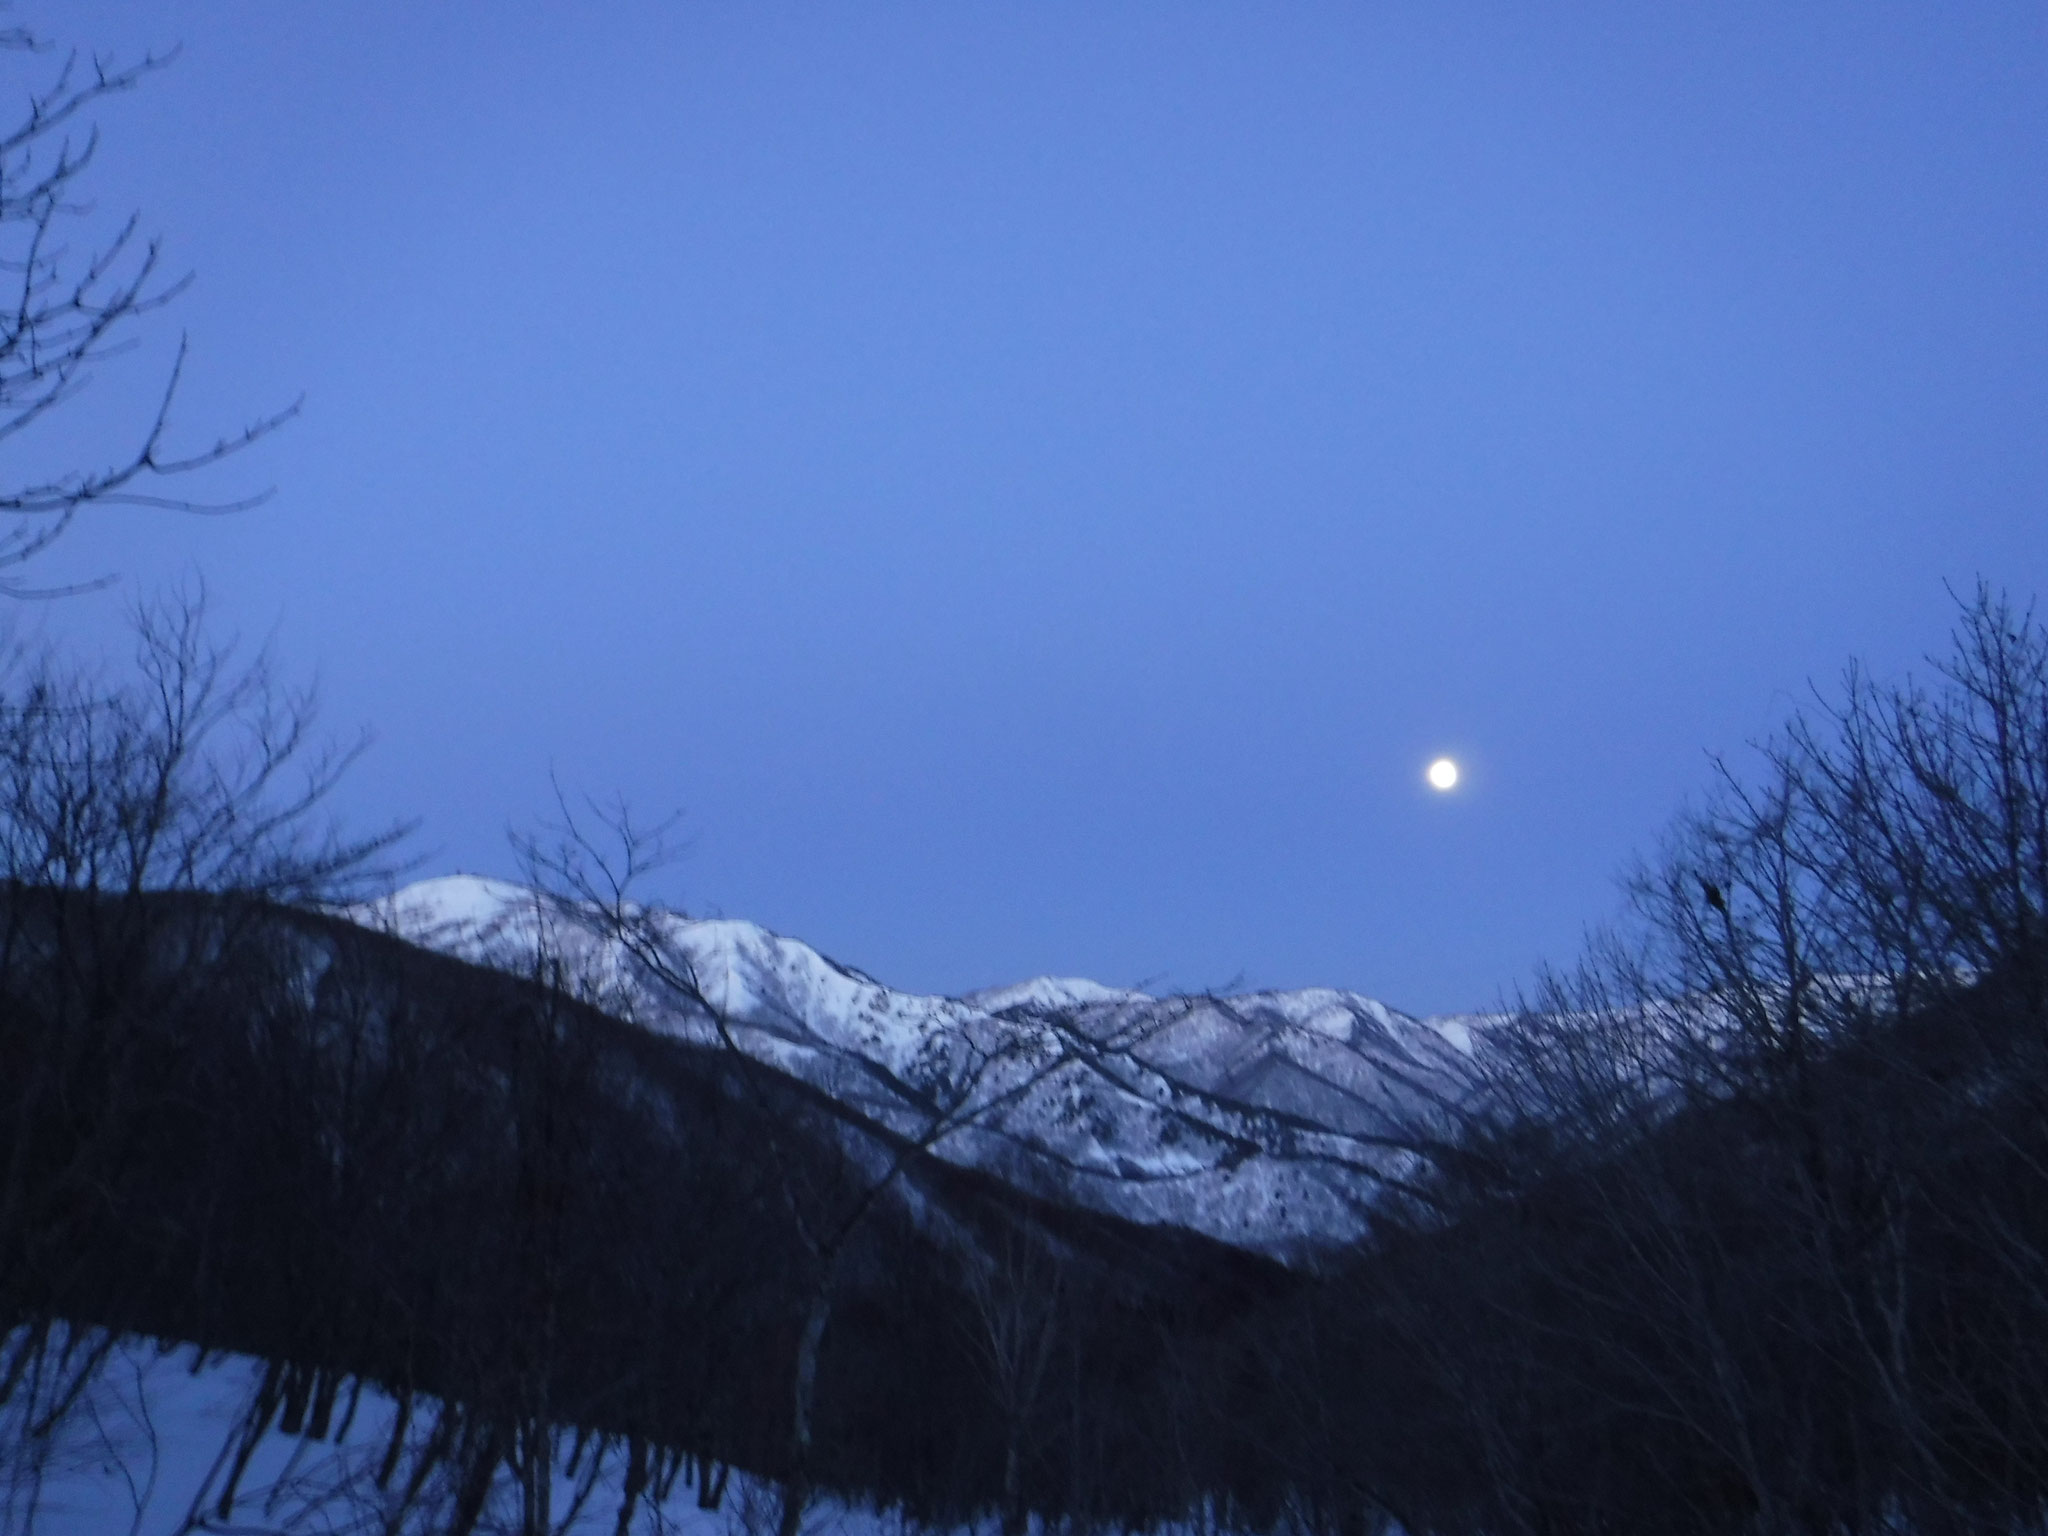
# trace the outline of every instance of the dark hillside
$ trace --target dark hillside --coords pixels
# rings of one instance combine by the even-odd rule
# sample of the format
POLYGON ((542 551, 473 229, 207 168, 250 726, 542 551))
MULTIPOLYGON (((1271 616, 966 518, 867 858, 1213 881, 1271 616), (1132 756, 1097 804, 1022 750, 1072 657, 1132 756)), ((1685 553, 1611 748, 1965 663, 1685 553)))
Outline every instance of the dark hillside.
MULTIPOLYGON (((256 1354, 276 1362, 277 1415, 291 1427, 344 1413, 352 1378, 456 1404, 447 1454, 490 1459, 536 1419, 779 1475, 788 1440, 788 1365, 805 1300, 789 1198, 853 1198, 893 1148, 887 1135, 794 1080, 740 1069, 729 1054, 653 1036, 534 982, 472 967, 327 918, 200 897, 98 899, 15 891, 0 1035, 0 1136, 23 1150, 0 1253, 7 1324, 84 1320, 256 1354), (56 963, 85 929, 128 933, 120 976, 56 963)), ((1015 1504, 1115 1521, 1171 1515, 1205 1479, 1184 1395, 1174 1383, 1189 1338, 1212 1333, 1284 1280, 1273 1266, 1200 1239, 1041 1204, 989 1177, 914 1157, 864 1221, 843 1267, 819 1368, 817 1483, 942 1519, 1015 1504)))
POLYGON ((1377 1243, 1241 1330, 1239 1349, 1273 1445, 1288 1448, 1284 1476, 1333 1519, 1396 1516, 1412 1530, 1846 1531, 2031 1529, 2048 1499, 2048 1024, 2026 990, 1995 977, 1898 1024, 1868 1020, 1790 1072, 1680 1106, 1597 1149, 1520 1124, 1492 1142, 1477 1136, 1405 1224, 1388 1223, 1377 1243))

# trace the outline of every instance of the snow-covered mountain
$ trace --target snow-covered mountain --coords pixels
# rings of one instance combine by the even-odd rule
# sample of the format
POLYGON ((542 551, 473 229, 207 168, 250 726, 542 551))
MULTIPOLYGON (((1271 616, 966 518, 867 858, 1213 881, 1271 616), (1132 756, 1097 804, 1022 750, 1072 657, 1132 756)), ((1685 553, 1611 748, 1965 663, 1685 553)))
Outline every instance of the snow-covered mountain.
POLYGON ((649 914, 649 932, 665 960, 666 982, 573 912, 511 883, 455 875, 421 882, 351 916, 413 942, 507 969, 528 970, 543 953, 592 1001, 661 1033, 747 1051, 909 1136, 929 1138, 939 1156, 991 1170, 1024 1188, 1142 1222, 1178 1224, 1242 1246, 1283 1255, 1356 1235, 1385 1189, 1415 1167, 1414 1143, 1470 1092, 1488 1020, 1478 1016, 1412 1017, 1359 994, 1329 989, 1157 997, 1077 979, 1045 977, 950 998, 900 992, 799 942, 744 921, 649 914))

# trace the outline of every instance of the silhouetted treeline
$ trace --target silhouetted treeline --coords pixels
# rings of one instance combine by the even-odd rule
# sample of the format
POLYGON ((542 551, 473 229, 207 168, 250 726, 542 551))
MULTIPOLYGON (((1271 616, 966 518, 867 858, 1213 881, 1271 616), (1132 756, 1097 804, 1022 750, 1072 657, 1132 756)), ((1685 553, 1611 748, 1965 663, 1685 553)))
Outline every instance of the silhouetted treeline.
POLYGON ((1828 1052, 1801 1081, 1680 1107, 1603 1158, 1529 1134, 1464 1149, 1474 1165, 1439 1182, 1433 1207, 1299 1292, 1242 1336, 1246 1369, 1270 1361, 1262 1406, 1296 1494, 1333 1519, 1395 1516, 1412 1531, 1721 1531, 2034 1530, 2048 1489, 2048 1055, 2040 1016, 1994 982, 1962 998, 1828 1052))
MULTIPOLYGON (((0 1249, 6 1324, 71 1318, 275 1359, 279 1420, 323 1432, 345 1412, 354 1380, 460 1404, 480 1464, 517 1466, 521 1433, 580 1429, 777 1476, 786 1444, 785 1371, 808 1295, 757 1095, 727 1052, 662 1038, 584 1007, 546 985, 476 968, 331 919, 187 899, 151 915, 158 955, 178 973, 112 1028, 96 1019, 59 1092, 0 1100, 0 1133, 35 1147, 27 1209, 0 1249)), ((953 1520, 1021 1501, 1116 1522, 1172 1516, 1204 1473, 1170 1448, 1177 1415, 1168 1366, 1187 1337, 1218 1329, 1285 1279, 1277 1267, 1177 1231, 1152 1232, 1030 1201, 992 1179, 931 1159, 904 1175, 900 1196, 869 1219, 844 1269, 820 1368, 819 1486, 953 1520), (1020 1396, 984 1342, 1006 1325, 1043 1358, 1039 1383, 1020 1396), (1036 1305, 1052 1275, 1058 1308, 1036 1305)), ((7 910, 27 972, 1 972, 6 1084, 64 1056, 93 1002, 48 984, 53 925, 92 921, 79 906, 17 889, 7 910)), ((846 1140, 884 1135, 786 1077, 772 1128, 781 1152, 816 1159, 810 1180, 861 1179, 846 1140)))
POLYGON ((2038 1531, 2048 1507, 2048 639, 2031 617, 1980 591, 1932 683, 1878 687, 1853 671, 1839 696, 1761 747, 1753 770, 1733 772, 1633 881, 1637 921, 1488 1034, 1481 1094, 1456 1145, 1436 1146, 1420 1190, 1387 1204, 1376 1239, 1274 1313, 1246 1350, 1273 1359, 1271 1419, 1284 1424, 1293 1405, 1301 1496, 1333 1520, 1395 1518, 1414 1531, 2038 1531))
POLYGON ((758 1062, 660 1037, 584 1006, 545 954, 523 976, 480 970, 317 913, 373 878, 383 841, 336 838, 316 816, 341 764, 310 745, 311 705, 206 641, 199 605, 174 601, 139 615, 137 672, 111 678, 32 654, 0 666, 0 1402, 7 1428, 34 1438, 61 1417, 96 1362, 70 1324, 141 1330, 268 1358, 272 1372, 252 1425, 338 1431, 365 1381, 420 1409, 381 1470, 397 1486, 453 1478, 449 1526, 470 1522, 494 1477, 525 1488, 527 1524, 546 1526, 547 1464, 580 1436, 602 1436, 627 1463, 626 1488, 646 1492, 687 1467, 715 1491, 721 1464, 779 1477, 790 1471, 791 1362, 818 1298, 811 1219, 835 1209, 866 1212, 835 1248, 831 1309, 818 1360, 815 1446, 801 1473, 822 1488, 945 1517, 1056 1504, 1106 1521, 1160 1517, 1184 1507, 1194 1463, 1174 1446, 1175 1400, 1160 1394, 1161 1364, 1189 1328, 1218 1328, 1281 1271, 1179 1232, 1148 1233, 1032 1202, 991 1178, 954 1169, 758 1062))
POLYGON ((609 1453, 623 1469, 624 1508, 685 1476, 714 1500, 730 1466, 938 1522, 1042 1520, 1081 1529, 1162 1524, 1340 1534, 2037 1532, 2048 1519, 2048 642, 2033 621, 1980 593, 1933 688, 1851 682, 1835 706, 1793 726, 1679 828, 1634 883, 1637 922, 1479 1035, 1476 1089, 1457 1135, 1418 1126, 1416 1175, 1383 1195, 1370 1239, 1282 1266, 1178 1230, 1136 1226, 1033 1198, 892 1133, 755 1059, 653 1033, 581 1003, 545 954, 526 976, 479 969, 317 913, 305 893, 354 866, 343 848, 219 832, 236 794, 153 795, 169 715, 140 717, 128 756, 32 691, 14 716, 9 880, 0 895, 0 1410, 42 1381, 28 1426, 60 1412, 82 1370, 66 1323, 135 1330, 259 1355, 271 1368, 239 1456, 268 1428, 338 1434, 367 1382, 408 1406, 378 1476, 411 1494, 440 1478, 433 1529, 470 1529, 494 1484, 518 1487, 526 1529, 549 1528, 550 1466, 609 1453), (205 877, 127 878, 178 844, 221 852, 205 877), (833 1209, 860 1213, 841 1224, 821 1292, 815 1222, 833 1209), (815 1390, 791 1393, 809 1329, 818 1346, 815 1390))
MULTIPOLYGON (((1009 1508, 1112 1524, 1169 1520, 1206 1505, 1227 1522, 1365 1529, 1391 1515, 1413 1530, 1736 1530, 2022 1528, 2039 1510, 2048 1455, 2048 1032, 2025 998, 1992 977, 1921 1013, 1828 1047, 1796 1078, 1670 1107, 1597 1156, 1581 1135, 1510 1125, 1449 1157, 1432 1197, 1358 1253, 1297 1276, 1202 1240, 1034 1203, 983 1177, 931 1160, 864 1231, 824 1341, 818 1484, 945 1521, 1009 1508)), ((522 1426, 580 1429, 775 1476, 786 1439, 783 1373, 806 1298, 754 1101, 724 1053, 656 1037, 551 992, 321 918, 224 912, 190 899, 159 919, 158 952, 187 978, 123 1032, 118 1059, 86 1051, 40 1121, 0 1125, 39 1153, 0 1262, 8 1320, 86 1319, 277 1360, 277 1418, 322 1432, 345 1413, 355 1380, 457 1403, 471 1426, 447 1454, 511 1466, 522 1426)), ((28 1082, 70 1023, 46 992, 8 985, 5 1083, 28 1082)), ((878 1135, 791 1080, 776 1132, 830 1166, 848 1135, 878 1135)), ((40 926, 9 907, 18 954, 40 926)))

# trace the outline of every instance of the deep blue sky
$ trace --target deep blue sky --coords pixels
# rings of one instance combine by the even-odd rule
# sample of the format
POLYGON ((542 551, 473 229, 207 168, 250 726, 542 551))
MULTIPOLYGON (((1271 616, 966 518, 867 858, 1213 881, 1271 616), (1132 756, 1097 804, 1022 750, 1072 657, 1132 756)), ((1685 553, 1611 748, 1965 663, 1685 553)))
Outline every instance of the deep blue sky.
MULTIPOLYGON (((124 594, 200 570, 226 621, 322 679, 329 722, 379 735, 344 796, 351 816, 419 815, 428 868, 510 872, 503 830, 548 808, 550 767, 569 785, 687 812, 696 847, 668 894, 796 934, 900 987, 954 991, 1052 970, 1130 984, 1352 985, 1414 1010, 1486 1004, 1615 910, 1614 877, 1708 772, 1854 654, 1889 673, 1944 643, 1953 581, 2041 591, 2048 566, 2048 14, 2038 6, 1247 4, 542 5, 65 0, 16 15, 118 54, 183 41, 176 67, 103 115, 102 208, 138 208, 199 282, 132 365, 146 371, 183 326, 195 349, 184 420, 210 432, 304 392, 306 413, 223 484, 277 484, 268 509, 220 522, 111 517, 43 563, 47 579, 119 569, 125 586, 51 611, 59 628, 108 631, 124 594), (1440 750, 1466 763, 1460 792, 1432 798, 1420 774, 1440 750)), ((122 401, 116 372, 75 422, 122 401)))

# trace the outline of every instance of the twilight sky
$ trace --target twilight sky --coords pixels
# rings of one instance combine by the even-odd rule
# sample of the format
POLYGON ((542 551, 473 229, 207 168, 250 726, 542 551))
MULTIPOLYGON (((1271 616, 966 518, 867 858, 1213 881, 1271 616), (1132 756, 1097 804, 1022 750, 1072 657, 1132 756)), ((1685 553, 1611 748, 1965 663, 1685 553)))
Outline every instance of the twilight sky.
POLYGON ((209 436, 304 392, 305 414, 216 485, 278 487, 263 511, 214 521, 107 515, 40 564, 48 581, 118 570, 119 586, 30 616, 74 644, 99 643, 136 593, 201 572, 223 621, 322 683, 328 724, 378 735, 343 796, 352 819, 420 816, 423 871, 512 872, 504 831, 548 809, 550 769, 568 786, 686 813, 695 848, 664 891, 689 909, 755 918, 900 987, 951 992, 1049 971, 1161 987, 1344 985, 1417 1011, 1487 1004, 1616 910, 1615 875, 1730 753, 1857 655, 1890 674, 1943 645, 1958 589, 1985 575, 2025 598, 2048 582, 2048 13, 2029 3, 1617 5, 1086 3, 787 5, 26 0, 16 18, 121 56, 182 41, 176 67, 102 114, 101 210, 139 210, 197 284, 62 427, 81 444, 133 402, 184 328, 194 352, 181 421, 209 436), (1422 772, 1443 751, 1465 765, 1457 792, 1433 796, 1422 772))

